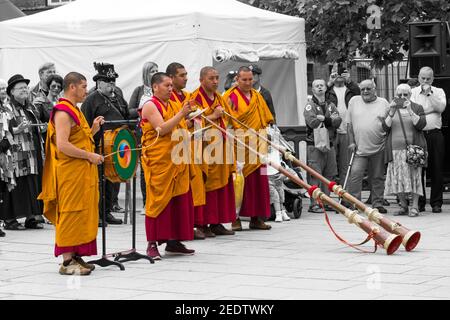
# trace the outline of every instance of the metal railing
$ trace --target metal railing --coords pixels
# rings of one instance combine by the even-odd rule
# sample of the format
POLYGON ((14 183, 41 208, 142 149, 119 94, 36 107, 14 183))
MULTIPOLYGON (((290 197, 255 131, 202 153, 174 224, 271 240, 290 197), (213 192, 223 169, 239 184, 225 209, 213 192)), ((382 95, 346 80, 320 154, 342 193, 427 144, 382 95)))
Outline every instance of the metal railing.
POLYGON ((408 75, 408 61, 407 59, 387 65, 380 70, 370 66, 371 60, 369 59, 358 59, 351 69, 352 79, 359 83, 364 80, 373 78, 377 85, 377 93, 379 97, 383 97, 389 101, 393 98, 396 88, 400 83, 400 79, 407 79, 408 75))

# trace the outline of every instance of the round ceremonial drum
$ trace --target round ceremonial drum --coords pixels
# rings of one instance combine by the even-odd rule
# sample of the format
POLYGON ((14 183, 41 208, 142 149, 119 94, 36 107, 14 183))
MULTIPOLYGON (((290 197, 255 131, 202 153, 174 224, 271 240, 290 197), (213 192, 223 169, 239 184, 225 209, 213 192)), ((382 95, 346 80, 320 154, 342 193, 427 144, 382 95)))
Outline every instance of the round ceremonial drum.
POLYGON ((114 130, 108 130, 104 132, 104 141, 105 145, 104 150, 106 156, 113 153, 113 155, 105 158, 105 177, 110 181, 115 183, 118 182, 125 182, 131 179, 134 175, 137 168, 137 163, 138 157, 136 149, 136 140, 134 134, 125 127, 121 127, 114 130))

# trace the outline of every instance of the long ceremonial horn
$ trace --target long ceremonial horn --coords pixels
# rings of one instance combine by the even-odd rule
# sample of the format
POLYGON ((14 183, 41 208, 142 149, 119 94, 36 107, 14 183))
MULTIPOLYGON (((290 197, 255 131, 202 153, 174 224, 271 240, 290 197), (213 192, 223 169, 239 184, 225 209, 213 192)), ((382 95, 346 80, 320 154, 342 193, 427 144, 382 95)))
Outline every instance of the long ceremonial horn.
MULTIPOLYGON (((392 254, 398 249, 403 239, 398 235, 387 233, 359 215, 357 210, 353 211, 338 203, 317 188, 313 191, 312 195, 315 199, 319 199, 332 207, 338 212, 342 214, 347 218, 349 223, 354 224, 361 229, 374 239, 376 243, 382 245, 388 255, 392 254)), ((257 155, 271 166, 305 189, 310 190, 311 186, 276 163, 272 162, 268 158, 249 146, 233 135, 216 124, 211 120, 202 115, 200 116, 212 125, 224 133, 229 137, 245 147, 250 151, 257 155)))
POLYGON ((403 226, 398 222, 392 220, 379 213, 378 209, 369 207, 346 191, 342 186, 330 181, 292 155, 287 149, 274 143, 265 137, 257 133, 254 129, 249 127, 228 113, 224 111, 225 114, 238 123, 254 133, 260 138, 282 153, 284 157, 303 169, 329 187, 329 190, 348 202, 353 204, 360 211, 367 215, 370 221, 374 222, 379 225, 387 231, 401 236, 403 245, 407 251, 411 251, 416 247, 419 242, 422 234, 418 231, 411 230, 403 226))
POLYGON ((402 243, 406 250, 407 251, 411 251, 416 247, 420 240, 422 234, 418 231, 410 230, 403 226, 398 222, 394 221, 379 213, 378 209, 366 206, 364 203, 343 189, 343 187, 335 183, 330 181, 311 168, 304 164, 293 156, 285 153, 285 157, 308 172, 310 174, 318 179, 323 183, 328 186, 329 190, 348 202, 353 204, 360 211, 366 214, 370 221, 373 221, 389 232, 402 236, 402 243))

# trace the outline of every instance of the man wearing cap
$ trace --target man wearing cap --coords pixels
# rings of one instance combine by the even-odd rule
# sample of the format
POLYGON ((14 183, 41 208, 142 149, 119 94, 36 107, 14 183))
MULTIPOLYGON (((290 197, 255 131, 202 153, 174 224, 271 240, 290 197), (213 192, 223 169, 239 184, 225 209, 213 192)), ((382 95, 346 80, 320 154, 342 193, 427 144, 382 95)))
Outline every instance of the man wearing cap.
MULTIPOLYGON (((115 87, 115 83, 118 76, 114 69, 114 65, 107 63, 93 63, 97 73, 93 78, 96 83, 96 90, 89 94, 82 106, 81 109, 87 120, 90 126, 92 126, 94 119, 102 115, 106 121, 119 120, 127 120, 129 117, 129 111, 128 106, 122 95, 116 93, 115 87)), ((117 191, 114 184, 106 179, 106 188, 105 192, 106 202, 106 222, 110 224, 122 224, 122 220, 114 217, 111 213, 117 191)), ((94 137, 96 146, 99 147, 101 137, 98 132, 94 137)), ((106 125, 105 129, 114 129, 114 127, 107 127, 106 125)))
POLYGON ((360 90, 357 84, 351 80, 350 75, 346 69, 339 69, 337 70, 333 70, 330 76, 326 93, 326 100, 334 104, 337 108, 338 113, 342 120, 341 125, 337 128, 336 137, 334 143, 336 154, 338 167, 339 183, 343 186, 350 159, 350 153, 348 147, 347 124, 345 120, 349 102, 352 97, 360 94, 360 90))
POLYGON ((224 84, 224 93, 230 89, 232 87, 236 85, 236 79, 237 71, 233 70, 230 70, 226 76, 226 78, 224 84))
POLYGON ((4 220, 6 230, 42 229, 41 219, 42 211, 42 203, 36 199, 41 190, 41 183, 40 174, 42 171, 43 161, 42 138, 37 127, 32 125, 38 123, 32 107, 28 100, 29 94, 28 84, 30 80, 24 78, 21 74, 16 74, 9 79, 6 91, 10 99, 9 107, 11 112, 11 116, 8 123, 8 127, 12 133, 11 148, 13 177, 15 181, 15 186, 11 186, 11 191, 4 194, 3 201, 0 205, 2 214, 0 220, 4 220), (24 217, 26 218, 24 226, 16 220, 24 217))
POLYGON ((273 117, 274 121, 275 124, 276 122, 276 116, 272 97, 270 91, 261 85, 261 80, 262 70, 258 65, 254 64, 253 64, 249 66, 249 68, 253 74, 253 88, 262 95, 273 117))

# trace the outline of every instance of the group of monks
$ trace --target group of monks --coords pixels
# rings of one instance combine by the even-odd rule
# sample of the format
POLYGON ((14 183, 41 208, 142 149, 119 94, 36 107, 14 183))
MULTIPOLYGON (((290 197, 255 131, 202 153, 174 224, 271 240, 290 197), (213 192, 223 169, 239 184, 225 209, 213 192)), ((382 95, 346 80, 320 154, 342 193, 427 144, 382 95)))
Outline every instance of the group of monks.
MULTIPOLYGON (((222 95, 218 92, 219 74, 214 67, 204 67, 200 73, 200 87, 191 93, 185 91, 187 80, 187 72, 184 66, 178 63, 170 63, 165 73, 160 72, 153 75, 151 82, 153 96, 140 108, 140 125, 142 129, 142 165, 145 176, 147 192, 145 225, 148 244, 147 255, 155 260, 162 259, 157 246, 166 243, 165 253, 191 255, 196 251, 187 248, 181 241, 197 239, 219 235, 233 235, 235 231, 242 230, 241 222, 236 213, 235 196, 233 177, 238 164, 234 153, 230 160, 228 144, 235 137, 227 132, 228 128, 261 131, 274 121, 263 96, 253 88, 253 72, 247 67, 241 67, 238 72, 235 85, 222 95), (188 131, 189 161, 178 161, 175 150, 181 142, 173 137, 177 130, 188 131), (214 159, 222 157, 223 161, 210 160, 211 154, 205 150, 214 147, 214 159), (224 223, 232 223, 232 231, 223 227, 224 223)), ((48 130, 42 192, 39 198, 44 201, 44 215, 55 225, 56 233, 55 256, 63 255, 63 262, 58 270, 62 274, 89 275, 95 266, 85 262, 81 257, 97 254, 96 242, 98 219, 98 181, 97 166, 104 161, 103 156, 95 153, 93 136, 104 122, 103 116, 96 118, 91 128, 76 105, 86 98, 86 78, 79 73, 71 72, 64 79, 64 96, 54 108, 48 130)), ((269 230, 270 226, 263 221, 270 216, 270 206, 268 178, 261 161, 247 161, 252 156, 247 149, 242 171, 245 179, 242 204, 238 216, 251 218, 249 228, 254 229, 269 230)), ((237 151, 236 140, 231 149, 237 151)))

